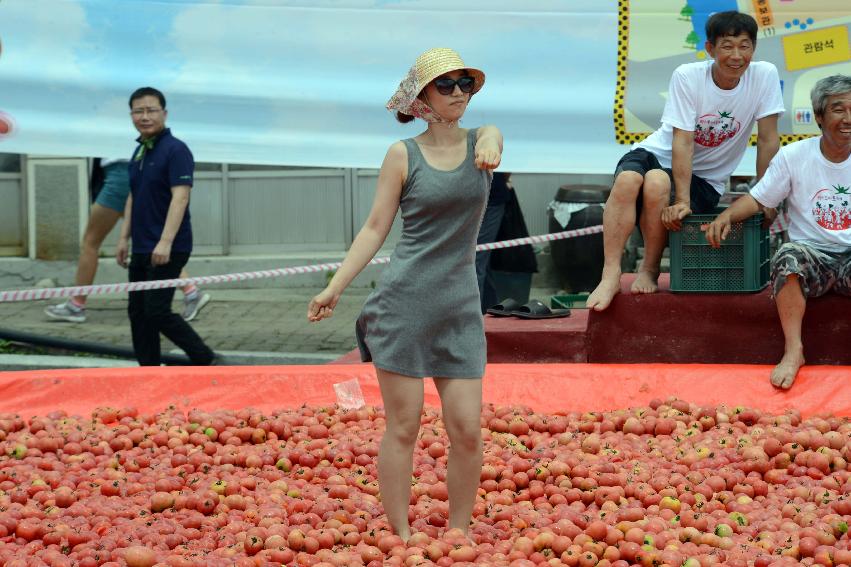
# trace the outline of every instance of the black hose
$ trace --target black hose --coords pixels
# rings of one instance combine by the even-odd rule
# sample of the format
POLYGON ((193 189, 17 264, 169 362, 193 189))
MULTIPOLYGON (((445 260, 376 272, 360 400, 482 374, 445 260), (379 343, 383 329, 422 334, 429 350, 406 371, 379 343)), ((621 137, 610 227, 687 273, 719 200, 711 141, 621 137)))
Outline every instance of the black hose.
MULTIPOLYGON (((135 359, 134 351, 130 348, 103 344, 85 341, 77 341, 27 333, 0 328, 0 339, 38 346, 98 354, 116 356, 129 359, 135 359)), ((192 364, 187 356, 175 354, 161 354, 161 361, 170 365, 188 365, 192 364)))

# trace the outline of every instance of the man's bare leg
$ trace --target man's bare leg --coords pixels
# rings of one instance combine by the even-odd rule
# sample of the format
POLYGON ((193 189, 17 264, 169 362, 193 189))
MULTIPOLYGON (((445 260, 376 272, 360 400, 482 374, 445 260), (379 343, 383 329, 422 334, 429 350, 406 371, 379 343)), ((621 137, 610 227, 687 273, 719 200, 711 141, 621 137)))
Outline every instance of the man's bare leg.
POLYGON ((603 218, 604 234, 604 264, 601 281, 586 301, 586 306, 597 311, 606 309, 620 289, 621 259, 624 248, 635 225, 635 205, 639 191, 644 180, 642 175, 633 171, 623 171, 617 177, 605 206, 603 218))
POLYGON ((642 294, 655 293, 658 289, 661 257, 667 242, 667 231, 660 220, 663 208, 668 205, 671 187, 670 179, 667 173, 660 169, 647 171, 644 179, 643 198, 642 210, 639 223, 644 243, 644 256, 638 270, 637 276, 631 287, 631 293, 636 294, 642 294))
POLYGON ((785 339, 784 355, 780 362, 771 372, 771 382, 775 387, 786 389, 791 387, 801 366, 805 364, 801 334, 802 324, 806 306, 806 301, 797 274, 792 274, 786 277, 786 282, 776 296, 775 300, 785 339))

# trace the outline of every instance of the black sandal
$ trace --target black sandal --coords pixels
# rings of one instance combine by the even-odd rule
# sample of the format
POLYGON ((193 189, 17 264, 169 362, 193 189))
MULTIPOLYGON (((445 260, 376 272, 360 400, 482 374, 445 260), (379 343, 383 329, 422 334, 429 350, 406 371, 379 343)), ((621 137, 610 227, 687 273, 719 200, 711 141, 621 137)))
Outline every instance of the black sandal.
POLYGON ((517 309, 521 308, 519 302, 511 298, 509 298, 502 301, 502 302, 487 309, 487 313, 496 317, 505 317, 514 315, 517 309))
POLYGON ((544 319, 570 317, 571 313, 570 309, 551 309, 537 299, 532 299, 511 314, 517 317, 527 319, 544 319))

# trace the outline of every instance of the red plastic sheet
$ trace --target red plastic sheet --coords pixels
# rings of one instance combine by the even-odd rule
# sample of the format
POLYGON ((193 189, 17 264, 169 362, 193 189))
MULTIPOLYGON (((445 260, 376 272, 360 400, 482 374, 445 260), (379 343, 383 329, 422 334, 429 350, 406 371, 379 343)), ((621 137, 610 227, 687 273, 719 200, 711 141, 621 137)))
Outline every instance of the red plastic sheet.
MULTIPOLYGON (((802 369, 791 391, 777 391, 768 382, 771 366, 741 365, 605 364, 489 364, 484 381, 484 400, 500 405, 521 404, 543 412, 572 411, 603 411, 646 405, 651 400, 672 395, 700 405, 743 405, 777 413, 789 408, 798 408, 805 415, 826 412, 851 417, 851 366, 812 366, 802 369)), ((344 365, 252 367, 158 367, 110 369, 78 369, 0 373, 0 412, 20 413, 25 417, 62 409, 72 414, 88 415, 95 406, 136 407, 143 412, 156 412, 172 404, 182 409, 235 409, 250 406, 265 411, 305 404, 320 405, 336 402, 333 384, 357 377, 367 403, 380 405, 380 395, 373 367, 367 364, 344 365)), ((439 398, 431 380, 425 380, 426 403, 439 406, 439 398)))

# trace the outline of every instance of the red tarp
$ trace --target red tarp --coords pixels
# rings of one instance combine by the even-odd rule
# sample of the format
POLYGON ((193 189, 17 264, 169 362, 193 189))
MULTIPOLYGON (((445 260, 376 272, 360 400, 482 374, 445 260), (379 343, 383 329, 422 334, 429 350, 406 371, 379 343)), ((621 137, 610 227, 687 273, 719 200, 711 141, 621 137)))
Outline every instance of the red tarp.
MULTIPOLYGON (((771 366, 745 365, 606 364, 489 364, 484 381, 484 400, 500 405, 521 404, 542 412, 571 411, 602 411, 645 405, 652 399, 674 396, 702 405, 744 405, 778 413, 788 408, 798 408, 805 416, 822 412, 851 417, 851 366, 810 366, 803 369, 791 391, 777 391, 768 382, 771 366)), ((235 409, 250 406, 265 411, 304 404, 319 405, 335 402, 334 383, 357 378, 367 403, 380 405, 380 395, 373 367, 367 364, 350 365, 239 367, 151 367, 108 369, 75 369, 0 373, 0 411, 40 416, 56 409, 86 415, 96 406, 136 407, 144 413, 159 411, 172 403, 182 409, 235 409)), ((439 399, 431 380, 426 380, 426 404, 439 405, 439 399)))

